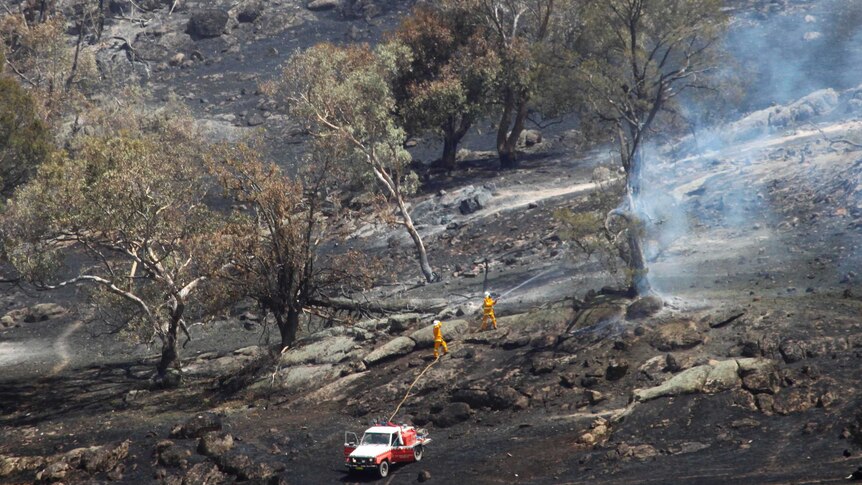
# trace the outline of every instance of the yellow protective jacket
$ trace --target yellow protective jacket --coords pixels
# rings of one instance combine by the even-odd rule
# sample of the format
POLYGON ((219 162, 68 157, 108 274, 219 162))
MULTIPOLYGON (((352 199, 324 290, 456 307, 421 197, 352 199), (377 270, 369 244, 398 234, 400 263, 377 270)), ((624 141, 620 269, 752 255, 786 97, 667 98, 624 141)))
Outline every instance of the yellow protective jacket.
POLYGON ((435 341, 442 341, 442 337, 441 326, 439 326, 435 325, 434 327, 433 325, 433 333, 435 341))
POLYGON ((493 307, 496 303, 497 302, 490 297, 485 297, 484 299, 483 308, 484 314, 493 314, 493 307))

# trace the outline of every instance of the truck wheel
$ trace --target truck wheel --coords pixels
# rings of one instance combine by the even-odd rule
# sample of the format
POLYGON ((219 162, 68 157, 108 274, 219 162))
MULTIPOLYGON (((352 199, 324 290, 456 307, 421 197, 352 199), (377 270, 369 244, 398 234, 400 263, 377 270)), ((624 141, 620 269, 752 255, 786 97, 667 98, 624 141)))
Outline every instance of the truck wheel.
POLYGON ((418 446, 414 447, 413 453, 414 459, 416 462, 421 461, 423 455, 423 451, 424 451, 421 445, 416 445, 418 446))
POLYGON ((389 472, 389 464, 388 460, 383 460, 379 465, 378 470, 380 477, 383 478, 387 477, 389 472))

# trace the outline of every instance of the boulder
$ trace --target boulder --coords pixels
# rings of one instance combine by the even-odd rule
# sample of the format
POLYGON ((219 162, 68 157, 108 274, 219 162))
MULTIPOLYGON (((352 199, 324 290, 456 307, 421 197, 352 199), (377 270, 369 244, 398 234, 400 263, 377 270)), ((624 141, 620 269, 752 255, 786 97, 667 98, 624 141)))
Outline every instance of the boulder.
POLYGON ((526 409, 529 405, 529 399, 525 396, 510 386, 498 386, 492 388, 489 392, 490 404, 491 408, 497 410, 514 409, 519 410, 526 409))
POLYGON ((540 375, 550 373, 556 368, 557 362, 552 356, 542 355, 537 355, 530 359, 531 363, 531 374, 540 375))
MULTIPOLYGON (((324 364, 320 365, 312 365, 290 366, 280 371, 277 376, 277 384, 284 389, 289 390, 297 390, 314 386, 320 386, 333 379, 339 377, 342 367, 337 367, 331 364, 324 364)), ((255 386, 270 388, 271 384, 271 376, 266 376, 255 384, 255 386)))
POLYGON ((533 146, 542 142, 543 137, 541 131, 533 129, 522 130, 518 140, 518 145, 528 147, 533 146))
POLYGON ((490 192, 485 189, 481 188, 460 200, 458 205, 459 211, 462 215, 471 214, 486 207, 487 204, 491 197, 490 192))
POLYGON ((189 439, 194 439, 199 438, 208 432, 221 431, 222 427, 222 422, 221 418, 213 413, 201 413, 189 419, 180 425, 175 425, 170 432, 170 438, 189 439))
POLYGON ((355 350, 356 343, 354 337, 344 335, 321 339, 306 345, 293 348, 283 353, 280 359, 281 365, 292 366, 306 364, 334 364, 346 360, 350 354, 355 350))
POLYGON ((783 358, 786 363, 794 363, 802 360, 806 358, 806 347, 805 343, 791 339, 786 339, 781 342, 779 346, 779 350, 783 358))
POLYGON ((703 388, 707 377, 711 370, 711 366, 706 365, 691 368, 672 377, 658 386, 646 389, 634 389, 634 398, 638 401, 646 401, 665 396, 673 396, 700 392, 703 388))
POLYGON ((259 18, 263 10, 263 6, 259 0, 249 0, 240 5, 237 11, 237 20, 242 23, 248 23, 253 22, 259 18))
POLYGON ((648 317, 656 314, 663 308, 664 304, 663 300, 659 296, 650 295, 637 300, 628 306, 626 310, 626 319, 631 320, 648 317))
POLYGON ((226 473, 237 476, 238 481, 251 481, 264 483, 273 478, 278 472, 274 466, 264 462, 256 462, 246 454, 235 452, 230 452, 215 459, 216 463, 221 470, 226 473))
POLYGON ((257 126, 261 125, 265 123, 266 119, 261 113, 256 112, 249 116, 247 120, 247 125, 251 127, 257 126))
POLYGON ((390 327, 390 332, 400 332, 407 329, 412 324, 419 322, 422 316, 420 313, 405 313, 390 316, 387 320, 390 327))
POLYGON ((817 403, 817 398, 810 389, 791 389, 774 396, 772 405, 773 409, 777 414, 784 415, 788 415, 794 413, 806 411, 815 407, 817 403))
POLYGON ((127 440, 121 443, 113 445, 92 448, 88 450, 81 455, 80 467, 91 474, 102 472, 106 472, 112 469, 116 466, 128 456, 129 448, 131 441, 127 440))
POLYGON ((625 376, 629 368, 629 364, 626 360, 622 359, 612 359, 609 363, 606 369, 605 374, 605 378, 610 381, 618 380, 625 376))
POLYGON ((67 477, 68 473, 72 470, 72 466, 65 460, 61 460, 50 463, 36 474, 36 481, 40 483, 51 483, 64 481, 67 477))
POLYGON ((0 455, 0 477, 3 477, 17 474, 22 472, 34 470, 44 465, 46 460, 41 456, 28 456, 24 457, 0 455))
POLYGON ((617 446, 616 452, 623 461, 635 460, 642 461, 658 456, 659 452, 656 448, 648 444, 633 445, 629 445, 625 443, 622 443, 617 446))
POLYGON ((340 0, 312 0, 307 4, 307 8, 312 11, 321 11, 330 10, 334 9, 340 5, 340 0))
POLYGON ((24 317, 24 321, 30 323, 34 322, 45 321, 59 316, 65 314, 67 310, 63 307, 57 304, 51 303, 41 303, 33 306, 28 309, 27 313, 24 317))
POLYGON ((159 465, 167 467, 184 468, 188 465, 188 462, 192 455, 192 451, 187 447, 178 445, 171 442, 169 445, 167 441, 161 442, 157 445, 157 460, 159 465))
POLYGON ((448 223, 453 211, 457 209, 462 215, 470 214, 486 207, 492 196, 492 190, 487 187, 470 185, 458 190, 441 194, 427 199, 415 205, 411 211, 411 216, 416 224, 438 224, 445 219, 448 223))
POLYGON ((200 454, 207 456, 219 456, 225 454, 233 447, 234 441, 233 436, 227 433, 208 432, 199 439, 197 450, 200 454))
POLYGON ((704 392, 711 393, 716 393, 732 389, 740 385, 739 366, 735 360, 727 360, 714 363, 704 383, 704 392))
POLYGON ((475 409, 487 407, 491 407, 491 398, 486 390, 480 389, 475 389, 466 388, 462 389, 459 389, 454 392, 452 396, 452 402, 462 402, 468 404, 470 407, 475 409))
POLYGON ((778 376, 775 372, 771 372, 766 370, 757 370, 745 373, 742 380, 743 386, 745 389, 755 394, 759 394, 763 393, 770 394, 777 394, 780 389, 780 381, 778 376))
POLYGON ((394 339, 379 347, 364 357, 363 361, 368 365, 373 365, 394 357, 408 354, 416 347, 416 343, 412 338, 402 336, 394 339))
POLYGON ((595 390, 589 389, 584 389, 584 397, 590 405, 595 405, 605 400, 607 398, 600 392, 595 390))
MULTIPOLYGON (((442 326, 442 333, 444 340, 448 341, 452 340, 456 340, 460 337, 467 334, 470 328, 470 324, 464 320, 453 320, 451 321, 443 321, 442 326)), ((409 338, 413 340, 417 349, 433 347, 434 341, 432 324, 410 334, 409 338)))
POLYGON ((661 351, 669 351, 689 349, 701 344, 704 340, 703 334, 698 328, 696 324, 692 321, 683 320, 669 323, 662 325, 656 332, 652 339, 651 344, 657 349, 661 351))
POLYGON ((634 394, 634 400, 644 401, 666 396, 672 396, 700 392, 720 392, 738 388, 748 373, 757 372, 763 372, 774 368, 774 363, 767 359, 746 358, 721 361, 714 361, 709 364, 693 367, 674 376, 658 386, 645 389, 635 389, 634 394))
POLYGON ((220 471, 217 466, 211 463, 198 463, 190 468, 182 479, 181 485, 213 485, 230 482, 229 477, 220 471))
POLYGON ((192 14, 188 23, 186 32, 194 39, 201 39, 217 37, 221 36, 226 28, 229 16, 227 11, 220 9, 207 9, 197 11, 192 14))
POLYGON ((434 424, 442 428, 446 428, 465 421, 470 418, 471 410, 470 406, 463 402, 452 402, 432 418, 434 424))

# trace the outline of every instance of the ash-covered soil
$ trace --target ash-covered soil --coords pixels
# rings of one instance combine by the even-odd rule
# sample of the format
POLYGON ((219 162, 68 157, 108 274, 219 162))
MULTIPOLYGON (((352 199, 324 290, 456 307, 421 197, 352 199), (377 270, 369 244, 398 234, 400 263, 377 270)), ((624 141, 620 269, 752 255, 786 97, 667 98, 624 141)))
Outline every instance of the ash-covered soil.
MULTIPOLYGON (((810 90, 706 134, 654 148, 650 153, 643 209, 649 214, 647 251, 655 297, 634 301, 613 290, 617 283, 594 258, 587 258, 566 241, 554 211, 589 207, 595 167, 609 165, 611 177, 618 173, 606 151, 580 152, 566 123, 544 133, 544 142, 528 148, 520 170, 499 173, 495 161, 476 152, 451 175, 433 174, 411 204, 441 283, 419 284, 413 250, 401 230, 376 223, 370 213, 343 244, 382 257, 392 276, 360 298, 444 301, 442 308, 353 319, 349 325, 328 327, 317 320, 305 322, 299 344, 280 356, 272 355, 266 327, 249 308, 237 309, 236 318, 191 327, 192 341, 183 349, 185 385, 176 391, 150 388, 156 350, 128 340, 91 310, 83 290, 36 294, 6 287, 0 337, 0 483, 90 483, 413 483, 426 471, 432 483, 821 483, 842 481, 862 464, 862 393, 858 387, 862 355, 862 283, 860 279, 862 91, 850 84, 819 91, 810 90), (376 419, 389 418, 415 382, 395 418, 427 428, 433 440, 422 462, 395 467, 389 479, 347 475, 343 468, 343 431, 360 432, 376 419), (500 296, 498 330, 478 331, 486 261, 488 289, 500 296), (441 317, 451 352, 433 364, 429 323, 441 317)), ((177 12, 156 11, 146 23, 117 22, 115 28, 148 57, 152 85, 161 96, 175 90, 219 135, 238 136, 258 126, 281 127, 282 113, 255 90, 260 80, 274 74, 291 50, 319 40, 374 41, 410 4, 384 1, 378 14, 346 20, 336 11, 311 12, 298 2, 273 2, 256 21, 231 23, 229 36, 197 41, 178 33, 201 2, 180 2, 177 12)), ((804 2, 789 2, 785 19, 816 25, 823 17, 804 2)), ((477 133, 466 146, 474 151, 489 148, 477 133)), ((293 147, 293 140, 274 129, 269 136, 293 147)))

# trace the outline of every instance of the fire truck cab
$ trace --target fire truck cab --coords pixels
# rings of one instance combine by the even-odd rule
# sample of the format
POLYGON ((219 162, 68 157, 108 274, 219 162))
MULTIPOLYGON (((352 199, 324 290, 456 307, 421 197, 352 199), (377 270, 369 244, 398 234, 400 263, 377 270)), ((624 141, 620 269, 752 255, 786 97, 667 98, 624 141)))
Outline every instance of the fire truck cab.
POLYGON ((376 470, 380 477, 388 476, 391 465, 395 463, 404 463, 422 460, 424 448, 431 440, 424 429, 417 429, 412 426, 389 423, 369 427, 363 435, 361 440, 357 440, 357 434, 350 432, 345 432, 344 450, 345 464, 349 472, 369 470, 376 470))

